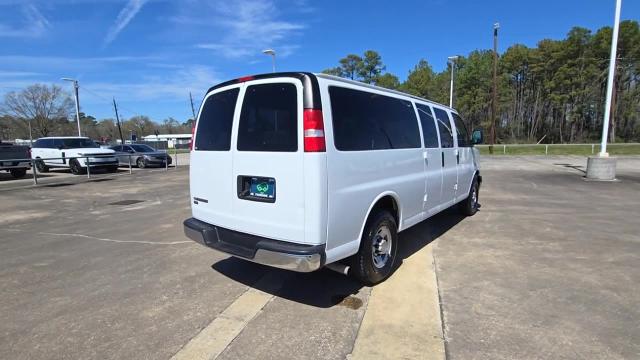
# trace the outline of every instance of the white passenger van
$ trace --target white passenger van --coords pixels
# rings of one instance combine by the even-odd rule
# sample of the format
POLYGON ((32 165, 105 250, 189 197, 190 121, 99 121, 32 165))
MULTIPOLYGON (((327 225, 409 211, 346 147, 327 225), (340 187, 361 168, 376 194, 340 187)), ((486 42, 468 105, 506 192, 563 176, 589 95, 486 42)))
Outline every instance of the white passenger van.
MULTIPOLYGON (((398 248, 398 233, 457 203, 464 214, 472 215, 478 210, 478 193, 481 180, 477 149, 473 148, 462 119, 453 109, 418 97, 324 74, 300 73, 276 73, 239 78, 214 86, 207 92, 197 120, 190 160, 190 188, 193 217, 184 221, 185 234, 194 241, 233 256, 271 266, 308 273, 325 266, 353 275, 365 284, 375 284, 387 278, 392 271, 398 248)), ((474 131, 475 142, 481 142, 482 132, 474 131)))

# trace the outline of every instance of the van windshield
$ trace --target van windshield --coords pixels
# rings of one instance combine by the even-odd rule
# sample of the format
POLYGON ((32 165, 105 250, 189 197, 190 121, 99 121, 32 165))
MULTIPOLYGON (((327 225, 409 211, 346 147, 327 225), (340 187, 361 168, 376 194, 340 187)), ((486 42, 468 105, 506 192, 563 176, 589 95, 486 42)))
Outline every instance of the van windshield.
POLYGON ((247 87, 241 112, 238 133, 237 150, 242 151, 287 152, 295 152, 298 148, 297 89, 295 85, 287 83, 271 83, 267 84, 253 85, 247 87))

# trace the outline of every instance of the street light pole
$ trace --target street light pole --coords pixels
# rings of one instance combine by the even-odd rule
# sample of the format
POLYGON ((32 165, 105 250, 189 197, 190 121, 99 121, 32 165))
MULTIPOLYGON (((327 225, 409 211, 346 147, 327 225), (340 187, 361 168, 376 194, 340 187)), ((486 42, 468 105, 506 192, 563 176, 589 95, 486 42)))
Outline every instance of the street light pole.
POLYGON ((451 65, 451 74, 450 93, 450 107, 453 108, 453 98, 454 78, 455 62, 458 58, 458 56, 449 56, 448 59, 450 61, 451 65))
POLYGON ((80 119, 79 96, 79 88, 78 81, 74 79, 68 78, 62 78, 62 80, 67 81, 73 82, 74 90, 75 105, 76 111, 76 118, 77 122, 78 136, 82 136, 81 133, 80 119))
POLYGON ((615 73, 619 27, 621 8, 621 0, 616 0, 616 5, 613 31, 611 45, 611 50, 607 86, 605 110, 601 143, 601 147, 599 156, 604 157, 608 157, 607 148, 607 139, 609 130, 609 126, 611 114, 611 106, 613 91, 615 73))
POLYGON ((275 61, 276 54, 275 50, 271 49, 265 49, 267 50, 263 50, 263 53, 272 57, 272 72, 275 73, 276 71, 276 59, 275 61))
POLYGON ((621 0, 616 0, 613 34, 612 35, 610 60, 607 87, 605 110, 600 151, 598 155, 589 157, 587 161, 587 167, 586 178, 590 180, 611 181, 615 180, 616 170, 616 157, 609 157, 607 150, 607 139, 609 130, 609 126, 611 114, 611 106, 613 91, 617 50, 619 28, 621 8, 621 0))

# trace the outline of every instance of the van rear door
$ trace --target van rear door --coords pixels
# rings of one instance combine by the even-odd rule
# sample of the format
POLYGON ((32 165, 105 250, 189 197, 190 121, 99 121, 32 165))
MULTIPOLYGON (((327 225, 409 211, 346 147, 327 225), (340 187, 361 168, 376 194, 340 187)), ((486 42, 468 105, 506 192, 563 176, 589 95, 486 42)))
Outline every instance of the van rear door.
POLYGON ((233 163, 231 176, 234 182, 234 190, 231 203, 232 207, 233 219, 229 226, 239 231, 278 240, 305 243, 305 200, 304 155, 301 120, 303 116, 302 84, 300 80, 293 78, 273 78, 247 82, 244 86, 242 102, 234 130, 233 163))
POLYGON ((231 177, 232 169, 232 154, 231 149, 232 127, 238 105, 237 101, 240 95, 241 85, 234 85, 218 89, 208 94, 205 98, 198 117, 192 151, 190 155, 190 185, 193 217, 204 222, 222 226, 233 221, 233 216, 231 202, 231 194, 234 188, 231 177))
POLYGON ((194 147, 191 157, 191 185, 192 197, 198 204, 192 204, 194 218, 208 223, 240 232, 284 241, 305 243, 305 197, 303 133, 301 122, 303 114, 303 89, 301 80, 289 77, 254 80, 215 90, 205 100, 197 125, 194 147))

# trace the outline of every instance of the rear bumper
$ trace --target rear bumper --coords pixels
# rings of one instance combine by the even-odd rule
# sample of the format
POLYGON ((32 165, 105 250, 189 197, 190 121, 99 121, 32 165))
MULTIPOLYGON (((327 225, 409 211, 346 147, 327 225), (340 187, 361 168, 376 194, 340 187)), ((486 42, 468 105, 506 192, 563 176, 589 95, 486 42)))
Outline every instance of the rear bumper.
POLYGON ((11 169, 20 169, 24 168, 28 169, 32 166, 30 162, 20 161, 16 161, 6 162, 0 161, 0 169, 6 170, 11 169))
POLYGON ((238 232, 209 224, 193 218, 190 218, 184 221, 184 231, 186 236, 192 240, 206 246, 230 255, 268 266, 300 272, 309 272, 317 270, 324 265, 325 257, 325 245, 306 245, 280 241, 238 232))

